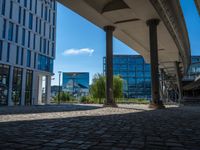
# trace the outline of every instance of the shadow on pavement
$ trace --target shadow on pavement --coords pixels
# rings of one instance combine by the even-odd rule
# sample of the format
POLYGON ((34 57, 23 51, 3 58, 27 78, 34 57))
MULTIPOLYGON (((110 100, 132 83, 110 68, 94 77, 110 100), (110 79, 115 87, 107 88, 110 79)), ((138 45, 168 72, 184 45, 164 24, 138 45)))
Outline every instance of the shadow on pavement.
POLYGON ((0 115, 4 115, 19 114, 26 114, 39 113, 43 113, 60 112, 75 111, 86 110, 90 110, 102 108, 101 106, 86 105, 70 104, 64 104, 60 105, 45 105, 29 106, 16 106, 4 107, 0 107, 0 115))
POLYGON ((50 119, 29 121, 21 121, 0 123, 0 144, 2 149, 6 148, 27 149, 71 149, 69 150, 78 149, 104 150, 109 149, 129 149, 133 150, 137 149, 148 150, 188 149, 200 150, 200 110, 196 111, 192 109, 188 109, 184 112, 184 108, 166 108, 168 109, 145 111, 132 113, 101 116, 88 116, 65 118, 50 119))

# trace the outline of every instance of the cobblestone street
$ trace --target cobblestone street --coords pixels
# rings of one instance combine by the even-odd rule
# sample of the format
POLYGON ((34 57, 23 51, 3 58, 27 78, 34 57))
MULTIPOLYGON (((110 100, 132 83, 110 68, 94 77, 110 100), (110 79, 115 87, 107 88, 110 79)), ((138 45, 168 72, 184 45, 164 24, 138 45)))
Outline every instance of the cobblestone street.
POLYGON ((170 107, 166 109, 158 110, 152 110, 148 109, 147 105, 119 105, 119 108, 104 108, 100 105, 63 105, 59 106, 43 106, 21 107, 0 107, 0 149, 44 149, 48 150, 55 149, 71 150, 75 149, 108 150, 135 150, 139 149, 152 150, 200 150, 200 106, 170 107))

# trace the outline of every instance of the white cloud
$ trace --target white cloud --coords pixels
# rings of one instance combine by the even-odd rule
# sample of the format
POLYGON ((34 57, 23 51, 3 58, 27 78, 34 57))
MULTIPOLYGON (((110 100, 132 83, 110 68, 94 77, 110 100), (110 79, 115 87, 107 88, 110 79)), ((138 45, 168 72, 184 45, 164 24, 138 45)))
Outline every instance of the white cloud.
POLYGON ((71 48, 73 49, 68 49, 63 52, 63 55, 82 55, 83 54, 91 56, 93 54, 94 50, 95 49, 87 48, 75 49, 71 48))

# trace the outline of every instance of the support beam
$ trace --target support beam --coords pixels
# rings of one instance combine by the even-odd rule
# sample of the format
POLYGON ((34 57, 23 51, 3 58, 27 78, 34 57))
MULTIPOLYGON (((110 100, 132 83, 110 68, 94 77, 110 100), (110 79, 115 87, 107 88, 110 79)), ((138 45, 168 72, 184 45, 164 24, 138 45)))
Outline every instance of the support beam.
POLYGON ((115 28, 116 27, 110 26, 105 26, 104 29, 106 33, 106 100, 104 104, 104 106, 108 106, 115 107, 117 106, 114 100, 113 93, 113 32, 115 28))
POLYGON ((157 108, 164 108, 162 101, 160 101, 159 86, 159 79, 158 62, 158 52, 157 35, 157 26, 159 23, 159 19, 151 19, 146 22, 149 27, 149 31, 150 47, 150 52, 151 70, 151 76, 152 94, 152 100, 150 106, 150 107, 157 108))
POLYGON ((180 63, 176 61, 175 64, 176 72, 176 76, 178 88, 179 94, 179 105, 183 99, 183 94, 182 83, 181 72, 179 64, 180 63))

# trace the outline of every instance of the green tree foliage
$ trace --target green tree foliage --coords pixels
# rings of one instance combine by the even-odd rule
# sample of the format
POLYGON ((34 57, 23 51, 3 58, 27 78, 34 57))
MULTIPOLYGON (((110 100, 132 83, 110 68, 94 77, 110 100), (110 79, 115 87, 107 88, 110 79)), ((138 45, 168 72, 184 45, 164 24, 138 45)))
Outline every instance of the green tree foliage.
POLYGON ((114 93, 114 97, 115 99, 123 97, 123 79, 119 76, 114 76, 113 81, 114 79, 113 83, 114 93))
POLYGON ((105 99, 105 78, 104 76, 100 74, 96 74, 95 76, 94 74, 93 81, 93 82, 91 86, 90 92, 93 98, 99 99, 99 103, 101 103, 101 101, 104 97, 105 99))
MULTIPOLYGON (((60 101, 63 102, 67 102, 71 100, 72 99, 69 93, 65 92, 61 92, 60 95, 60 101)), ((58 102, 58 94, 54 97, 54 101, 57 102, 58 102)))
MULTIPOLYGON (((105 76, 104 76, 100 74, 95 74, 97 75, 94 75, 92 84, 90 88, 90 94, 91 94, 93 98, 95 98, 99 100, 99 103, 102 103, 102 99, 104 99, 106 94, 106 81, 105 76)), ((116 98, 120 98, 124 95, 122 93, 123 91, 123 80, 118 76, 114 76, 113 83, 114 81, 113 85, 114 91, 114 96, 115 100, 116 98)))

